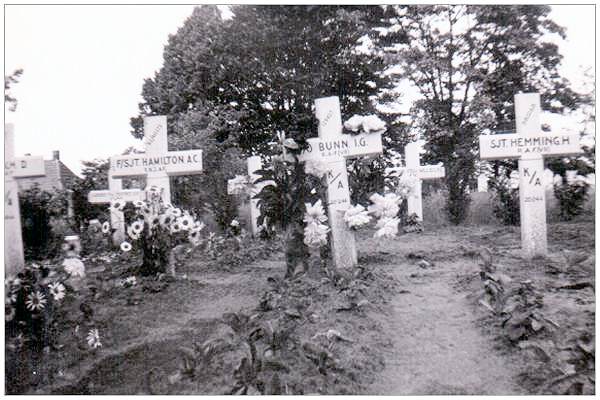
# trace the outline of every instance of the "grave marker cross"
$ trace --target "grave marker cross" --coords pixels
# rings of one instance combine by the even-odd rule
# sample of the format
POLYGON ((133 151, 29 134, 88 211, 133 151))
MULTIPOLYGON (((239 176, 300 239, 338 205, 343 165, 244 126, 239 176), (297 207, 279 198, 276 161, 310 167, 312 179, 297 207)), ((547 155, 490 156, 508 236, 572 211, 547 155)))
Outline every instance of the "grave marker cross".
POLYGON ((5 180, 4 239, 5 271, 6 275, 11 275, 21 271, 24 267, 24 256, 18 193, 18 185, 16 179, 21 178, 41 176, 45 176, 45 169, 43 157, 39 156, 14 157, 14 128, 12 124, 5 124, 5 180))
MULTIPOLYGON (((109 169, 108 184, 109 190, 96 190, 88 192, 88 202, 95 204, 102 204, 111 203, 118 200, 125 202, 132 202, 140 200, 145 200, 146 196, 145 191, 137 189, 122 189, 122 180, 114 178, 110 170, 109 169)), ((111 226, 114 230, 113 237, 113 243, 118 244, 122 243, 125 239, 125 221, 123 212, 110 207, 110 222, 111 226)))
POLYGON ((510 158, 518 158, 521 233, 522 249, 527 257, 547 254, 547 239, 546 212, 543 156, 573 155, 582 153, 579 143, 579 134, 554 134, 543 133, 540 128, 540 97, 538 93, 522 93, 515 95, 515 106, 516 134, 483 135, 479 137, 481 159, 492 160, 510 158))
POLYGON ((346 158, 351 158, 378 154, 383 151, 381 133, 375 133, 355 135, 342 134, 342 121, 338 96, 315 99, 316 116, 319 122, 318 131, 319 137, 308 139, 309 148, 301 153, 297 158, 301 161, 315 160, 327 164, 327 200, 329 220, 332 237, 332 253, 336 268, 351 268, 357 264, 357 254, 354 234, 347 226, 343 217, 345 212, 350 206, 350 196, 346 164, 346 158))
POLYGON ((408 197, 407 203, 408 215, 415 213, 422 222, 423 218, 422 195, 422 181, 441 178, 445 177, 445 169, 442 164, 434 165, 420 165, 420 154, 421 146, 416 142, 410 142, 405 147, 405 167, 394 167, 385 169, 387 173, 398 174, 404 174, 416 178, 415 186, 412 195, 408 197))
POLYGON ((167 121, 166 116, 152 116, 144 118, 144 134, 145 154, 135 154, 110 157, 110 168, 113 177, 118 178, 130 176, 147 176, 147 188, 155 186, 162 190, 162 198, 165 203, 171 203, 171 198, 169 176, 198 174, 202 172, 202 150, 168 151, 167 128, 167 121))

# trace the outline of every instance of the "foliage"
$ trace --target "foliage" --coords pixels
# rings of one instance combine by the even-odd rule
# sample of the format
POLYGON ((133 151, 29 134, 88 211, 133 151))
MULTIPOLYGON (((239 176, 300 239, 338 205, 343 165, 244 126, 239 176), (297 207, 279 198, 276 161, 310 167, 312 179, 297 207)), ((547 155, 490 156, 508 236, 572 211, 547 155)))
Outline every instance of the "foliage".
POLYGON ((19 79, 23 73, 23 69, 17 69, 10 75, 5 77, 5 104, 9 104, 9 111, 13 112, 17 110, 16 109, 18 104, 18 100, 10 94, 10 90, 12 85, 19 82, 19 79))
POLYGON ((108 160, 97 159, 92 161, 82 161, 83 166, 82 171, 83 179, 75 181, 72 197, 74 218, 77 226, 82 226, 88 221, 92 219, 107 219, 107 207, 103 204, 93 204, 88 202, 88 193, 93 190, 103 190, 108 188, 108 176, 109 164, 108 160))
POLYGON ((520 213, 519 192, 518 188, 511 188, 510 178, 501 175, 501 176, 492 177, 489 184, 490 190, 493 195, 492 199, 493 203, 493 214, 505 225, 519 225, 520 221, 520 213))
POLYGON ((560 207, 560 216, 561 220, 567 221, 572 219, 583 212, 585 202, 588 195, 589 184, 581 179, 577 179, 572 182, 563 182, 554 185, 554 194, 559 201, 560 207))
MULTIPOLYGON (((151 187, 148 191, 148 200, 135 202, 136 211, 133 220, 127 228, 127 234, 132 241, 139 243, 143 258, 142 263, 138 270, 142 276, 149 276, 166 273, 169 266, 174 268, 173 262, 177 257, 177 253, 185 249, 179 245, 189 242, 193 246, 197 246, 200 242, 200 231, 204 228, 204 224, 196 219, 187 211, 183 211, 168 204, 163 204, 160 192, 156 187, 151 187)), ((120 249, 125 252, 131 251, 132 247, 129 242, 123 242, 120 249)), ((110 206, 122 211, 124 204, 117 202, 110 206)))
POLYGON ((564 38, 564 30, 548 18, 550 7, 541 5, 480 6, 476 5, 391 6, 397 18, 389 20, 389 31, 401 32, 408 39, 389 50, 390 61, 399 63, 401 68, 394 69, 420 91, 421 99, 414 103, 411 112, 415 117, 411 132, 426 139, 427 161, 443 162, 446 169, 446 183, 448 187, 447 209, 451 223, 460 223, 467 216, 469 203, 468 184, 474 175, 477 156, 477 137, 484 131, 513 129, 514 122, 513 96, 520 91, 541 93, 543 109, 555 112, 576 108, 583 98, 569 88, 569 83, 559 75, 558 68, 561 58, 556 45, 545 41, 548 34, 557 34, 564 38))
POLYGON ((20 193, 19 198, 24 247, 24 251, 27 258, 36 259, 51 258, 57 255, 65 232, 59 232, 57 228, 53 230, 53 219, 64 218, 67 213, 67 199, 65 191, 54 190, 53 192, 49 192, 42 190, 37 185, 20 193))

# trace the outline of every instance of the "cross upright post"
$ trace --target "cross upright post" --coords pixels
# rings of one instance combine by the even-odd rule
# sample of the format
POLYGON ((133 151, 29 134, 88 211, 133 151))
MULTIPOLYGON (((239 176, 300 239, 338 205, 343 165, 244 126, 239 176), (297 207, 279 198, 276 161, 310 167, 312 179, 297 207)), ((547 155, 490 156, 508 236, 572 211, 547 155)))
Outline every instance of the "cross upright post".
POLYGON ((4 237, 5 274, 10 275, 15 274, 24 268, 24 261, 23 244, 19 203, 17 178, 21 178, 41 176, 45 176, 45 169, 43 157, 37 156, 15 157, 14 152, 14 126, 11 124, 5 124, 5 180, 4 237))

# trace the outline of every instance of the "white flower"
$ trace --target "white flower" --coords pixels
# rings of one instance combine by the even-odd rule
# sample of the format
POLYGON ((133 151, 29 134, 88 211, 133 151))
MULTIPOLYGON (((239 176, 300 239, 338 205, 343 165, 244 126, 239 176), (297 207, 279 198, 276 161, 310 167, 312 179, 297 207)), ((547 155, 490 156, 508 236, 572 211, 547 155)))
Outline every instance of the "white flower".
POLYGON ((315 222, 311 222, 306 225, 304 232, 304 242, 307 246, 312 247, 319 247, 327 243, 327 233, 329 232, 329 228, 326 225, 315 222))
POLYGON ((191 230, 191 231, 200 232, 203 228, 204 230, 205 225, 204 223, 200 221, 196 221, 193 226, 191 230))
POLYGON ((363 118, 364 117, 355 114, 348 120, 344 123, 344 127, 349 130, 355 132, 359 131, 362 124, 363 118))
POLYGON ((399 210, 399 205, 402 200, 399 196, 393 193, 387 193, 385 196, 375 193, 369 199, 373 204, 368 207, 369 212, 373 214, 378 218, 385 217, 392 218, 396 216, 399 210))
POLYGON ((362 123, 363 127, 363 131, 367 133, 374 132, 384 132, 386 129, 386 123, 377 116, 375 115, 369 115, 364 117, 362 123))
POLYGON ((142 200, 135 200, 137 201, 133 201, 135 202, 133 203, 136 208, 141 208, 145 206, 147 204, 142 200))
POLYGON ((65 288, 63 284, 58 282, 54 282, 56 283, 50 283, 48 286, 50 294, 53 296, 54 300, 60 300, 64 298, 65 296, 65 288))
POLYGON ((181 229, 186 231, 192 228, 194 223, 194 222, 193 218, 189 215, 184 215, 184 216, 178 219, 177 221, 180 225, 181 229))
POLYGON ((201 241, 199 230, 191 230, 188 235, 188 240, 193 246, 197 246, 201 241))
POLYGON ((139 234, 143 231, 144 227, 144 222, 140 220, 135 220, 131 225, 131 231, 135 234, 139 234))
POLYGON ((124 201, 120 200, 116 200, 111 202, 111 208, 117 211, 122 211, 126 204, 124 201))
POLYGON ((121 243, 120 248, 123 252, 128 252, 132 249, 132 245, 126 241, 121 243))
POLYGON ((348 208, 344 214, 344 219, 350 228, 355 227, 359 227, 366 224, 370 221, 371 217, 369 216, 368 212, 362 205, 358 204, 358 205, 348 208))
POLYGON ((374 235, 375 238, 386 237, 391 238, 396 236, 398 232, 398 227, 399 219, 397 218, 384 217, 377 222, 376 228, 378 228, 374 235))
POLYGON ((306 174, 312 175, 320 179, 328 172, 328 166, 324 163, 317 160, 309 160, 305 162, 304 170, 306 174))
POLYGON ((396 187, 396 194, 402 198, 406 199, 410 196, 415 196, 415 190, 419 180, 419 178, 405 174, 404 174, 397 180, 396 187))
POLYGON ((170 230, 171 233, 176 233, 181 231, 181 225, 176 221, 171 225, 170 230))
POLYGON ((174 221, 174 217, 167 213, 160 215, 159 220, 160 225, 166 228, 167 227, 174 221))
POLYGON ((315 222, 316 223, 321 223, 327 221, 327 217, 321 202, 319 199, 313 206, 309 203, 305 203, 306 211, 304 216, 303 221, 308 224, 315 222))
POLYGON ((108 221, 105 221, 102 225, 102 231, 105 235, 106 234, 110 232, 110 225, 108 221))
POLYGON ((100 340, 98 329, 93 328, 89 331, 87 336, 86 339, 89 347, 95 349, 102 346, 102 344, 100 340))
POLYGON ((239 227, 240 224, 239 223, 236 219, 233 219, 230 224, 231 227, 239 227))
POLYGON ((128 226, 127 229, 127 233, 129 237, 133 240, 137 240, 140 238, 140 234, 135 232, 132 227, 133 226, 128 226))
POLYGON ((62 264, 64 271, 75 277, 85 277, 85 267, 82 261, 74 256, 69 258, 65 258, 62 264))
POLYGON ((47 301, 43 293, 37 291, 34 293, 30 293, 27 297, 26 304, 27 308, 31 311, 38 311, 44 309, 45 305, 47 301))
POLYGON ((180 217, 182 216, 182 212, 181 209, 173 207, 167 210, 167 214, 168 213, 172 216, 176 218, 180 217))

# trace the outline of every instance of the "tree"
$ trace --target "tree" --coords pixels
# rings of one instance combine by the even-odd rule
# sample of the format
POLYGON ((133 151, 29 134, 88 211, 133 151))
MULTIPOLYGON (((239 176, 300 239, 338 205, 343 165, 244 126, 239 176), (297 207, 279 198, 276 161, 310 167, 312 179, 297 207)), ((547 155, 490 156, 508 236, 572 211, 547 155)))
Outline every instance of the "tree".
MULTIPOLYGON (((477 156, 478 136, 486 130, 491 131, 514 129, 514 94, 520 91, 541 93, 543 110, 558 112, 577 107, 582 99, 557 72, 561 58, 556 45, 545 41, 544 34, 565 35, 563 29, 548 18, 550 7, 537 5, 483 6, 461 5, 427 5, 423 6, 393 6, 397 18, 390 23, 393 29, 402 32, 409 38, 407 44, 400 43, 387 51, 422 97, 414 105, 412 111, 414 118, 412 129, 426 140, 427 161, 444 162, 446 169, 446 183, 448 187, 447 211, 452 222, 459 223, 466 218, 470 199, 467 192, 469 182, 474 175, 477 156)), ((497 162, 494 167, 497 177, 502 166, 515 167, 510 163, 497 162)))
MULTIPOLYGON (((223 22, 215 6, 198 7, 174 36, 170 37, 164 53, 164 65, 153 78, 145 81, 142 95, 145 101, 140 104, 140 115, 132 119, 133 135, 142 137, 142 115, 167 114, 169 118, 170 143, 176 148, 204 148, 206 158, 217 167, 224 165, 224 157, 234 148, 240 148, 243 156, 264 152, 280 133, 295 139, 302 145, 306 138, 317 135, 316 122, 313 113, 313 102, 317 97, 339 95, 343 115, 375 113, 374 100, 382 89, 390 88, 390 78, 381 73, 385 66, 382 54, 357 51, 357 46, 367 37, 382 41, 373 29, 385 15, 385 9, 377 6, 244 6, 231 7, 235 17, 223 22)), ((191 182, 211 186, 214 197, 207 202, 215 211, 226 197, 225 188, 217 174, 233 176, 233 171, 205 167, 206 172, 201 178, 178 179, 178 183, 191 182)), ((390 129, 387 135, 394 136, 394 129, 390 129)), ((178 190, 180 200, 186 196, 178 190)))
POLYGON ((17 99, 10 94, 10 90, 12 85, 19 82, 19 79, 23 72, 23 69, 17 69, 10 75, 5 77, 5 103, 9 105, 9 111, 13 112, 16 111, 16 106, 17 108, 18 103, 17 99))

